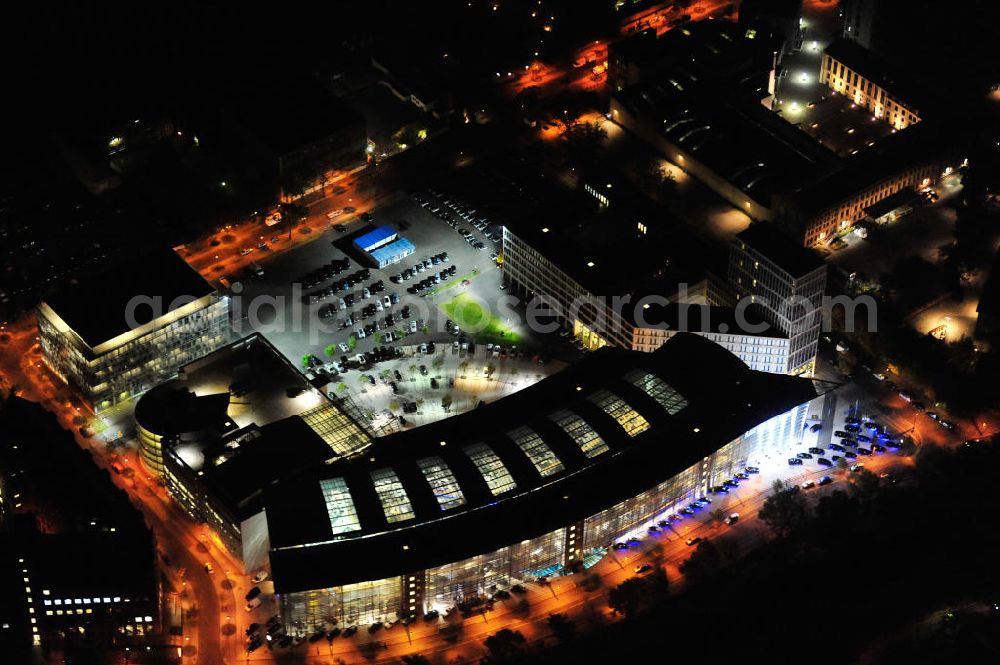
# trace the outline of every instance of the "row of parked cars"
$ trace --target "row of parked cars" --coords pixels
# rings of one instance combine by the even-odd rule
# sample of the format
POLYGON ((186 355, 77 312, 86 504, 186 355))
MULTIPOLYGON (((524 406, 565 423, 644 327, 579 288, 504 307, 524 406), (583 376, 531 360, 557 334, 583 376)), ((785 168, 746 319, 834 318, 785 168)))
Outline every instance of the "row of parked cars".
POLYGON ((455 275, 457 267, 453 265, 437 273, 429 276, 407 287, 407 292, 413 295, 417 293, 449 279, 455 275))
POLYGON ((450 260, 448 253, 445 251, 417 262, 413 267, 402 270, 401 272, 390 276, 390 281, 396 284, 406 281, 414 277, 418 274, 430 270, 432 266, 438 265, 442 263, 448 263, 450 260))
MULTIPOLYGON (((318 289, 308 293, 303 296, 303 300, 308 304, 314 304, 326 299, 330 298, 339 293, 345 291, 350 291, 351 288, 366 281, 370 278, 370 271, 366 268, 357 271, 343 280, 338 280, 324 288, 318 289)), ((370 297, 372 290, 376 285, 380 285, 379 291, 384 289, 383 282, 380 280, 372 285, 363 289, 362 293, 368 295, 361 295, 365 298, 370 297)))
POLYGON ((306 274, 298 280, 307 289, 312 288, 330 279, 339 275, 350 268, 350 259, 345 257, 341 259, 335 259, 321 267, 306 274))
MULTIPOLYGON (((440 205, 433 202, 426 194, 418 192, 411 195, 413 200, 466 237, 470 235, 469 230, 458 226, 460 220, 474 227, 495 243, 500 242, 501 238, 499 227, 491 222, 488 217, 484 214, 461 201, 456 197, 447 195, 435 189, 428 189, 427 193, 440 200, 440 205)), ((471 243, 478 249, 484 249, 485 245, 474 238, 471 243), (478 243, 483 246, 477 246, 473 243, 478 243)))

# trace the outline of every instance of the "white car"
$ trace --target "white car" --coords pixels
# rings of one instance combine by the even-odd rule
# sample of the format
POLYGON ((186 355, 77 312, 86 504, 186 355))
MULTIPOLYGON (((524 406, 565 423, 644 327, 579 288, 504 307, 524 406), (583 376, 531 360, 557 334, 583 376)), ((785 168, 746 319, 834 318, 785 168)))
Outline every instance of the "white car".
POLYGON ((422 344, 421 344, 419 348, 419 352, 423 354, 426 354, 428 348, 426 343, 422 344))
POLYGON ((416 321, 411 320, 409 324, 409 331, 412 335, 413 334, 417 332, 417 325, 416 321))
POLYGON ((260 570, 252 576, 252 583, 256 585, 266 580, 269 576, 268 572, 264 570, 260 570))
POLYGON ((255 597, 246 604, 246 611, 251 612, 255 608, 261 605, 261 601, 260 597, 255 597))
POLYGON ((355 334, 358 339, 362 339, 366 337, 366 334, 363 328, 358 328, 355 332, 355 334))
POLYGON ((392 303, 390 296, 386 295, 387 296, 383 296, 382 301, 383 307, 387 308, 391 307, 392 303))
POLYGON ((350 350, 348 345, 346 343, 342 342, 338 344, 338 347, 342 353, 346 353, 350 350))

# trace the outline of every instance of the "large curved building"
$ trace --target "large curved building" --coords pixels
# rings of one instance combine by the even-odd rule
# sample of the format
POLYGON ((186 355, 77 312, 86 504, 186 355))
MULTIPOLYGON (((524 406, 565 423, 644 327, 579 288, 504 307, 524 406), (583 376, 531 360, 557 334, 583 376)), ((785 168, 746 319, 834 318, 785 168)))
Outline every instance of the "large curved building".
POLYGON ((335 619, 345 626, 447 607, 495 587, 591 565, 604 556, 612 543, 646 527, 746 467, 783 452, 801 434, 808 402, 818 394, 811 380, 753 371, 722 347, 695 335, 681 333, 651 354, 604 348, 562 372, 501 401, 437 423, 381 438, 359 455, 335 461, 268 488, 264 500, 272 577, 286 623, 307 629, 335 619))

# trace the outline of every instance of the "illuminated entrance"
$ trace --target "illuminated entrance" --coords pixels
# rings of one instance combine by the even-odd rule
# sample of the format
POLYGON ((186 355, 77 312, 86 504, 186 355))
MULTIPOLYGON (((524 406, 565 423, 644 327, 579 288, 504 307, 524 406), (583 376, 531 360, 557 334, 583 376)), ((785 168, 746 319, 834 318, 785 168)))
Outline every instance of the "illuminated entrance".
POLYGON ((594 331, 578 320, 574 320, 574 326, 573 333, 576 338, 580 339, 586 349, 592 351, 607 345, 610 343, 594 331))

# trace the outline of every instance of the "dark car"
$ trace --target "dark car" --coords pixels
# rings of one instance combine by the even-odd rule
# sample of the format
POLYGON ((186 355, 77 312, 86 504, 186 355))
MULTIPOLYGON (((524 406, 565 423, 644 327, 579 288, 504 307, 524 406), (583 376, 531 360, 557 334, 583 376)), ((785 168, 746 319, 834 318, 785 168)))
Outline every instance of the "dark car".
POLYGON ((371 624, 368 628, 368 633, 373 634, 379 631, 383 628, 383 622, 376 622, 371 624))
POLYGON ((516 594, 523 594, 527 591, 525 587, 519 584, 514 584, 516 585, 511 586, 510 591, 516 594))
POLYGON ((829 460, 825 458, 817 458, 817 463, 822 466, 832 466, 832 462, 829 460))
POLYGON ((246 601, 251 601, 262 593, 260 587, 254 586, 245 596, 246 601))
POLYGON ((810 447, 812 448, 808 448, 808 452, 813 454, 816 455, 822 455, 825 453, 824 449, 816 447, 810 447))
POLYGON ((871 456, 873 452, 869 449, 863 447, 859 447, 856 452, 860 455, 867 456, 871 456))
POLYGON ((802 459, 801 459, 797 457, 793 457, 788 459, 788 464, 791 466, 802 465, 802 459))
POLYGON ((344 637, 350 637, 354 635, 357 631, 357 626, 349 626, 344 628, 341 634, 344 637))
POLYGON ((796 455, 799 459, 812 459, 813 455, 811 453, 805 452, 801 452, 796 455))
POLYGON ((822 486, 830 484, 834 481, 833 480, 830 476, 823 476, 818 482, 818 484, 822 486))

